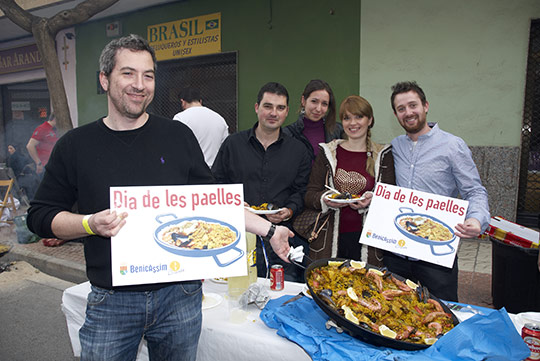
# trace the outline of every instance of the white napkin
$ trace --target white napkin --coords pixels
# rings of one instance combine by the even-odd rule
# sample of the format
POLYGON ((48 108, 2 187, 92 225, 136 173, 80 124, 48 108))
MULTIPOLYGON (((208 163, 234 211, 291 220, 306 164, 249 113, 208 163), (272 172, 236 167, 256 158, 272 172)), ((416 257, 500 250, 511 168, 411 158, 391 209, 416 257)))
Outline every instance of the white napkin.
POLYGON ((304 255, 303 248, 303 246, 302 246, 295 247, 291 247, 290 249, 287 257, 291 260, 300 263, 302 263, 304 255))

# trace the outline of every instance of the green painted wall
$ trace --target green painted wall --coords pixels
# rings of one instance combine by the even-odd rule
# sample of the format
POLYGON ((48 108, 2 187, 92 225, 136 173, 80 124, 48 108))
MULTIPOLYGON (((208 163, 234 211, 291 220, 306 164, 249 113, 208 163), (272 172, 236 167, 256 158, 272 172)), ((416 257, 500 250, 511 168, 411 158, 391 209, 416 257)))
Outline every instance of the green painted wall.
POLYGON ((109 40, 105 34, 105 24, 113 20, 121 20, 123 34, 134 33, 146 36, 146 26, 216 12, 222 15, 222 51, 238 51, 239 106, 239 129, 247 129, 256 120, 253 107, 258 89, 266 81, 280 81, 287 87, 291 96, 288 123, 295 121, 301 90, 311 78, 323 78, 332 85, 338 104, 345 96, 359 92, 373 104, 376 120, 372 135, 376 141, 387 142, 403 132, 392 113, 389 101, 391 85, 400 80, 417 80, 426 92, 430 106, 429 121, 437 121, 443 129, 460 136, 471 146, 520 146, 530 19, 540 18, 540 0, 456 0, 451 2, 439 0, 361 0, 344 0, 337 2, 329 0, 299 1, 267 0, 225 2, 217 0, 175 2, 124 16, 85 24, 77 27, 77 81, 79 112, 79 124, 85 124, 106 113, 106 95, 96 95, 96 75, 99 52, 109 40))
POLYGON ((278 81, 286 86, 290 94, 290 110, 287 124, 296 120, 301 94, 305 85, 310 79, 319 78, 326 80, 333 87, 338 103, 348 94, 357 94, 359 89, 360 15, 360 2, 353 0, 333 1, 329 0, 297 1, 275 0, 270 1, 256 0, 242 0, 231 2, 215 0, 181 2, 148 9, 144 11, 81 25, 76 28, 77 38, 77 80, 79 115, 79 124, 86 124, 106 114, 106 96, 97 94, 96 88, 97 84, 98 57, 102 49, 110 39, 106 37, 105 24, 115 20, 120 20, 123 34, 136 33, 146 37, 147 26, 221 11, 222 31, 222 52, 238 51, 239 109, 239 129, 249 128, 256 120, 254 106, 259 88, 268 81, 278 81))
POLYGON ((530 23, 531 19, 540 18, 540 0, 456 0, 452 1, 432 0, 362 0, 361 32, 360 93, 373 104, 377 122, 373 130, 375 140, 387 142, 403 132, 392 112, 390 105, 391 85, 398 81, 416 80, 424 90, 430 105, 428 120, 439 122, 441 128, 462 137, 470 146, 520 146, 530 23))

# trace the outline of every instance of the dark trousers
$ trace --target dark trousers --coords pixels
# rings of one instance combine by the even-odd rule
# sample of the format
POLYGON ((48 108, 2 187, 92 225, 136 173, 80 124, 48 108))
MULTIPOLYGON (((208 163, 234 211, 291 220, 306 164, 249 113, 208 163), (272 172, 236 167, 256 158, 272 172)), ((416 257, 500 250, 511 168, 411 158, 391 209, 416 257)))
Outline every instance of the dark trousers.
POLYGON ((423 261, 414 261, 399 256, 391 252, 385 251, 383 261, 388 270, 401 276, 409 279, 415 282, 419 281, 422 285, 427 287, 430 293, 443 300, 458 302, 458 270, 457 255, 452 268, 448 268, 423 261))
MULTIPOLYGON (((295 282, 304 283, 304 268, 298 266, 293 263, 286 263, 274 252, 269 242, 264 242, 264 248, 268 261, 267 265, 265 261, 265 257, 261 241, 262 241, 262 237, 257 237, 256 252, 256 257, 257 273, 258 277, 266 278, 268 270, 268 278, 270 267, 275 264, 279 264, 282 265, 284 270, 285 280, 295 282)), ((290 247, 296 247, 300 245, 304 245, 304 253, 308 253, 309 249, 309 243, 298 236, 289 239, 290 247)), ((306 262, 304 260, 304 267, 306 262)))
POLYGON ((347 233, 340 233, 338 239, 338 250, 337 257, 355 260, 361 260, 361 255, 362 245, 359 241, 361 232, 349 232, 347 233))

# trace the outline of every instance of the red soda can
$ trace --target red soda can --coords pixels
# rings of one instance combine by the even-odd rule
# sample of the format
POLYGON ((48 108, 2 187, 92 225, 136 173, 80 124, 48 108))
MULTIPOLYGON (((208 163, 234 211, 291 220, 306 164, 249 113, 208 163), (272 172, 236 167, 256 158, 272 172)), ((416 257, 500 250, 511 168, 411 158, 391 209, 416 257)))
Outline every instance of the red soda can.
POLYGON ((522 329, 522 337, 524 341, 527 345, 531 351, 530 356, 526 360, 540 360, 540 325, 532 323, 526 323, 522 329))
POLYGON ((272 265, 270 271, 270 288, 271 290, 278 291, 283 290, 284 286, 284 271, 282 265, 276 264, 277 265, 272 265))

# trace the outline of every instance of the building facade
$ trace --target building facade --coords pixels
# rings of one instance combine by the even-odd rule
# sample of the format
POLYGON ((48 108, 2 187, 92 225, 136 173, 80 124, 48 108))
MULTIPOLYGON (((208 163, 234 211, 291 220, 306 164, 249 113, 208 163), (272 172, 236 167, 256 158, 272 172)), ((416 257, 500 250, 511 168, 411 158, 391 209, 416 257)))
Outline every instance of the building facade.
MULTIPOLYGON (((118 36, 136 33, 164 49, 169 46, 175 48, 158 63, 156 98, 150 111, 169 117, 179 111, 178 90, 188 84, 200 87, 206 105, 223 114, 232 131, 247 129, 256 122, 254 107, 258 90, 267 81, 282 82, 290 93, 290 110, 287 124, 296 120, 303 88, 310 79, 322 78, 332 86, 338 105, 347 95, 360 94, 373 104, 376 122, 372 132, 375 142, 388 143, 403 131, 394 117, 390 104, 391 85, 402 80, 416 80, 424 89, 430 103, 429 121, 438 122, 441 128, 463 138, 470 147, 489 195, 492 214, 514 220, 517 214, 527 66, 532 21, 540 18, 540 3, 536 0, 460 0, 449 2, 426 0, 401 1, 353 0, 338 1, 318 0, 307 2, 278 0, 266 1, 239 0, 234 2, 207 1, 176 1, 77 25, 72 30, 75 54, 68 67, 73 66, 74 76, 67 82, 69 103, 73 104, 72 117, 74 124, 87 124, 105 115, 106 99, 97 82, 99 52, 106 43, 118 36), (184 40, 193 41, 192 48, 182 45, 184 40), (203 35, 207 31, 215 31, 210 35, 203 35)), ((4 125, 10 106, 3 103, 4 125)), ((0 74, 0 83, 7 84, 0 74)), ((56 39, 61 47, 64 40, 56 39)))

